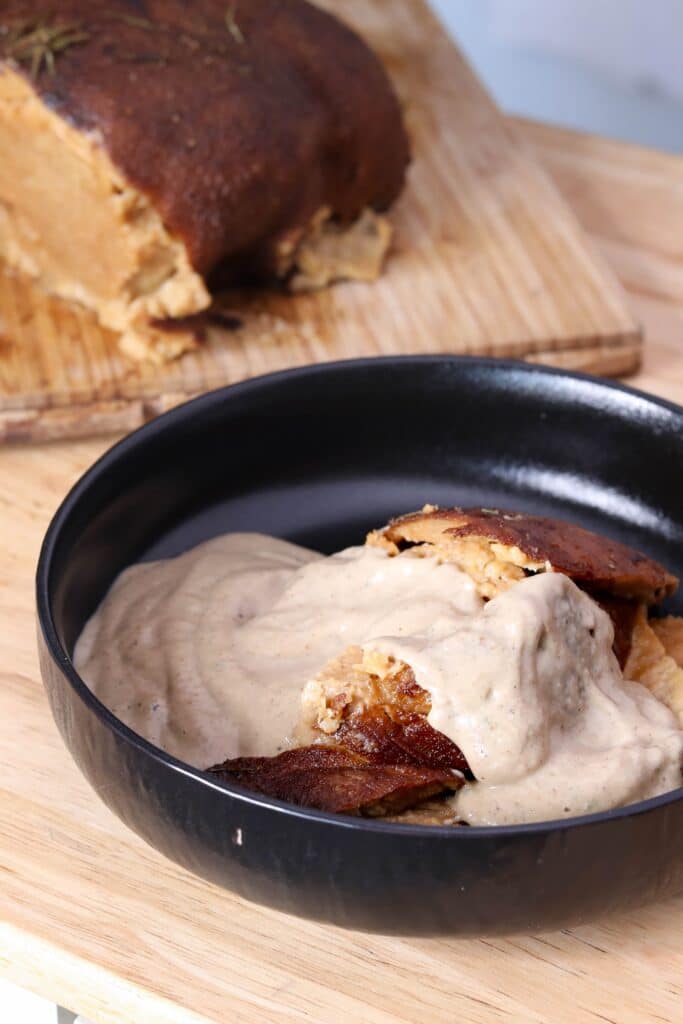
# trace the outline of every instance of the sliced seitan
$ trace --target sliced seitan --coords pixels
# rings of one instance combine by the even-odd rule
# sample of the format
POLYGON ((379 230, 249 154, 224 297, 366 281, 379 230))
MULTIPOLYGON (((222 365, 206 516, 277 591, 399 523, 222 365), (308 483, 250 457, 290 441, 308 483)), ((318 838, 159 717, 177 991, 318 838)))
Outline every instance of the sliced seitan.
POLYGON ((452 741, 429 725, 426 717, 431 705, 428 694, 417 684, 410 667, 371 652, 364 656, 361 648, 353 646, 332 661, 305 687, 302 697, 302 721, 298 738, 301 745, 269 758, 235 758, 211 769, 214 775, 277 798, 324 810, 371 815, 396 815, 440 794, 453 792, 463 785, 468 766, 462 753, 452 741))
POLYGON ((395 814, 441 792, 455 790, 463 784, 462 778, 445 769, 425 767, 409 763, 383 763, 376 757, 329 745, 311 745, 286 751, 273 757, 237 757, 209 770, 212 774, 224 781, 236 783, 265 795, 303 806, 338 813, 361 813, 368 816, 395 814))
POLYGON ((492 509, 439 508, 427 505, 420 511, 393 520, 385 527, 368 535, 368 543, 377 544, 396 552, 408 546, 424 545, 425 551, 457 565, 474 579, 481 594, 490 598, 529 574, 546 571, 562 573, 590 592, 653 605, 675 592, 678 580, 656 561, 618 542, 558 519, 492 509))

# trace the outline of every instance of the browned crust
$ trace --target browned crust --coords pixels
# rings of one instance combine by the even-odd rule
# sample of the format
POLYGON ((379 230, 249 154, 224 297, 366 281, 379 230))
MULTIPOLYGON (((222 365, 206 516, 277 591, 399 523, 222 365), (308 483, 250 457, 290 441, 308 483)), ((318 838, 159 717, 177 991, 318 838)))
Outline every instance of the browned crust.
POLYGON ((466 759, 458 747, 447 737, 433 728, 424 717, 414 714, 403 714, 399 719, 391 717, 383 707, 372 707, 346 717, 334 737, 334 741, 345 748, 377 759, 383 764, 409 764, 446 770, 455 770, 463 773, 469 770, 466 759))
MULTIPOLYGON (((326 206, 342 221, 353 221, 365 207, 386 208, 402 188, 409 153, 399 105, 382 65, 361 39, 331 15, 302 0, 196 0, 60 0, 59 5, 37 4, 32 0, 6 0, 0 14, 0 73, 12 31, 27 21, 78 27, 79 40, 55 54, 52 72, 44 61, 32 86, 48 106, 79 129, 99 136, 111 159, 132 186, 148 197, 171 233, 185 242, 194 269, 205 276, 218 272, 230 278, 274 273, 281 245, 302 232, 317 211, 326 206)), ((13 65, 30 78, 29 62, 13 65)))
POLYGON ((360 813, 372 816, 398 812, 447 789, 456 790, 463 780, 449 771, 406 763, 381 765, 376 757, 363 755, 338 747, 312 745, 287 751, 270 758, 237 758, 210 769, 211 773, 224 781, 234 782, 265 795, 303 806, 338 813, 360 813))
POLYGON ((679 581, 657 562, 617 541, 596 534, 576 525, 557 519, 494 509, 462 508, 441 509, 428 507, 423 511, 410 514, 391 521, 381 534, 383 540, 397 546, 425 543, 439 545, 446 554, 450 551, 456 560, 459 551, 465 550, 468 541, 486 544, 501 564, 517 570, 518 576, 547 569, 565 574, 589 591, 651 604, 658 603, 675 591, 679 581))

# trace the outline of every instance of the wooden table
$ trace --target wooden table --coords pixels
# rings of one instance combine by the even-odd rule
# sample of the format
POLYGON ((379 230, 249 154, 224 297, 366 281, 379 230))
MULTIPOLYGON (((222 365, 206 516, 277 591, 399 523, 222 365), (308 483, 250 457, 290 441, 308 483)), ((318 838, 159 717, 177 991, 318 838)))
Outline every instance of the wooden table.
MULTIPOLYGON (((0 558, 0 621, 5 668, 0 683, 0 971, 12 980, 84 1014, 100 1024, 250 1024, 304 1020, 322 1024, 344 1020, 366 1024, 517 1021, 560 1024, 680 1022, 683 1002, 683 899, 569 931, 530 938, 478 941, 408 940, 353 934, 301 921, 245 903, 198 880, 163 859, 124 828, 93 795, 66 753, 51 721, 39 679, 34 639, 33 572, 43 529, 67 488, 107 445, 103 441, 4 450, 0 454, 0 508, 3 548, 0 558)), ((633 309, 647 330, 645 367, 632 383, 683 403, 683 159, 525 122, 526 136, 629 292, 633 309)), ((672 467, 672 486, 678 486, 679 467, 672 467)))

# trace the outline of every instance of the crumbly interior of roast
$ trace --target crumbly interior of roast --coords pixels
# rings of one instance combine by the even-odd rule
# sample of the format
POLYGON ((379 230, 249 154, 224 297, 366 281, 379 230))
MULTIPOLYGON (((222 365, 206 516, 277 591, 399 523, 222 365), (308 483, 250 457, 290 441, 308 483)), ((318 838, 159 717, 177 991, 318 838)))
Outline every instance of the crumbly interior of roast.
POLYGON ((338 731, 345 717, 354 712, 380 706, 391 715, 394 709, 401 714, 427 715, 431 707, 429 695, 416 684, 412 671, 405 663, 371 650, 365 651, 354 644, 327 664, 305 687, 302 696, 300 734, 301 742, 311 742, 323 736, 331 737, 338 731))
POLYGON ((478 536, 469 536, 460 538, 444 538, 441 544, 436 545, 436 552, 441 559, 455 564, 475 581, 479 593, 486 598, 493 598, 520 580, 529 572, 545 571, 547 567, 544 563, 535 562, 517 547, 512 547, 478 536))
POLYGON ((290 287, 292 291, 308 291, 324 288, 338 281, 349 280, 372 282, 380 276, 385 258, 392 239, 392 228, 387 218, 368 208, 351 225, 341 225, 330 219, 331 215, 329 208, 323 208, 313 219, 308 229, 302 236, 292 254, 292 265, 286 271, 291 272, 290 287))
MULTIPOLYGON (((421 521, 416 524, 406 524, 402 529, 404 543, 423 546, 425 554, 456 565, 474 581, 481 596, 489 599, 503 592, 530 573, 551 569, 546 563, 532 560, 519 547, 511 547, 481 536, 452 537, 445 532, 443 524, 438 522, 421 521)), ((391 554, 397 554, 400 549, 399 545, 386 537, 382 531, 374 531, 368 535, 367 543, 384 548, 391 554)))
MULTIPOLYGON (((47 292, 91 307, 103 325, 120 333, 124 350, 154 349, 154 333, 145 341, 146 326, 152 319, 177 318, 195 314, 208 306, 211 299, 201 277, 191 268, 184 244, 169 235, 156 211, 142 194, 128 186, 95 137, 79 132, 46 107, 22 76, 5 67, 0 75, 0 260, 14 270, 34 277, 47 292)), ((189 344, 188 338, 179 334, 162 342, 161 358, 175 354, 189 344)))
POLYGON ((675 617, 648 620, 646 609, 642 606, 637 617, 632 635, 631 650, 624 669, 625 678, 638 682, 645 686, 677 715, 683 728, 683 619, 675 617))

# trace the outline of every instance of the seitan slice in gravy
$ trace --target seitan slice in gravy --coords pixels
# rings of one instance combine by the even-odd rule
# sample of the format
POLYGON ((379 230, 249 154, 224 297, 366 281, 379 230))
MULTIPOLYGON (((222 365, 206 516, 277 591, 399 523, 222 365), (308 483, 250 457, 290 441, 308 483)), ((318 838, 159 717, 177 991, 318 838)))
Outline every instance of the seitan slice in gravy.
MULTIPOLYGON (((295 741, 300 745, 272 758, 238 758, 210 770, 219 777, 294 803, 331 811, 383 816, 407 824, 456 825, 459 819, 449 795, 473 777, 461 748, 427 721, 433 704, 428 691, 419 685, 410 664, 370 647, 351 645, 307 682, 302 693, 301 718, 295 741)), ((531 572, 555 572, 570 576, 603 607, 615 623, 615 650, 627 678, 642 683, 683 720, 683 670, 667 650, 683 657, 683 619, 648 622, 647 607, 673 591, 677 581, 654 561, 625 546, 556 520, 489 510, 437 509, 429 505, 422 512, 400 518, 369 536, 368 541, 396 554, 406 545, 424 546, 424 555, 435 555, 458 565, 475 579, 485 597, 494 596, 531 572)))
POLYGON ((442 792, 455 790, 463 784, 463 778, 447 770, 406 763, 383 764, 377 756, 361 754, 342 747, 323 745, 311 745, 285 751, 274 757, 245 757, 233 759, 210 769, 211 774, 225 782, 234 782, 265 795, 304 806, 331 812, 379 816, 398 813, 442 792))
POLYGON ((327 742, 377 758, 383 763, 411 763, 426 767, 450 769, 463 773, 469 771, 467 761, 458 747, 447 737, 432 727, 426 719, 432 707, 430 695, 417 682, 411 666, 374 650, 352 645, 340 656, 332 660, 304 687, 301 700, 301 721, 297 735, 301 742, 327 742))
POLYGON ((578 585, 593 594, 604 594, 649 605, 657 604, 676 590, 678 580, 655 561, 623 544, 558 519, 492 509, 443 509, 428 505, 421 511, 392 520, 384 529, 369 534, 367 542, 398 551, 409 545, 425 545, 426 550, 456 564, 474 579, 482 596, 490 598, 529 574, 546 571, 558 572, 568 576, 578 585))
POLYGON ((454 791, 463 785, 468 766, 460 749, 425 720, 431 705, 428 694, 417 684, 410 667, 372 652, 364 656, 361 648, 353 646, 331 661, 305 688, 302 697, 302 720, 298 737, 301 745, 269 758, 236 758, 210 769, 214 775, 277 798, 322 810, 369 815, 396 815, 435 796, 454 791))
POLYGON ((338 657, 333 659, 312 679, 307 682, 302 693, 302 714, 301 735, 306 741, 320 733, 333 736, 349 715, 363 712, 380 705, 396 718, 405 715, 427 715, 431 709, 431 701, 426 691, 418 685, 410 667, 374 652, 364 652, 360 646, 352 645, 338 657))

